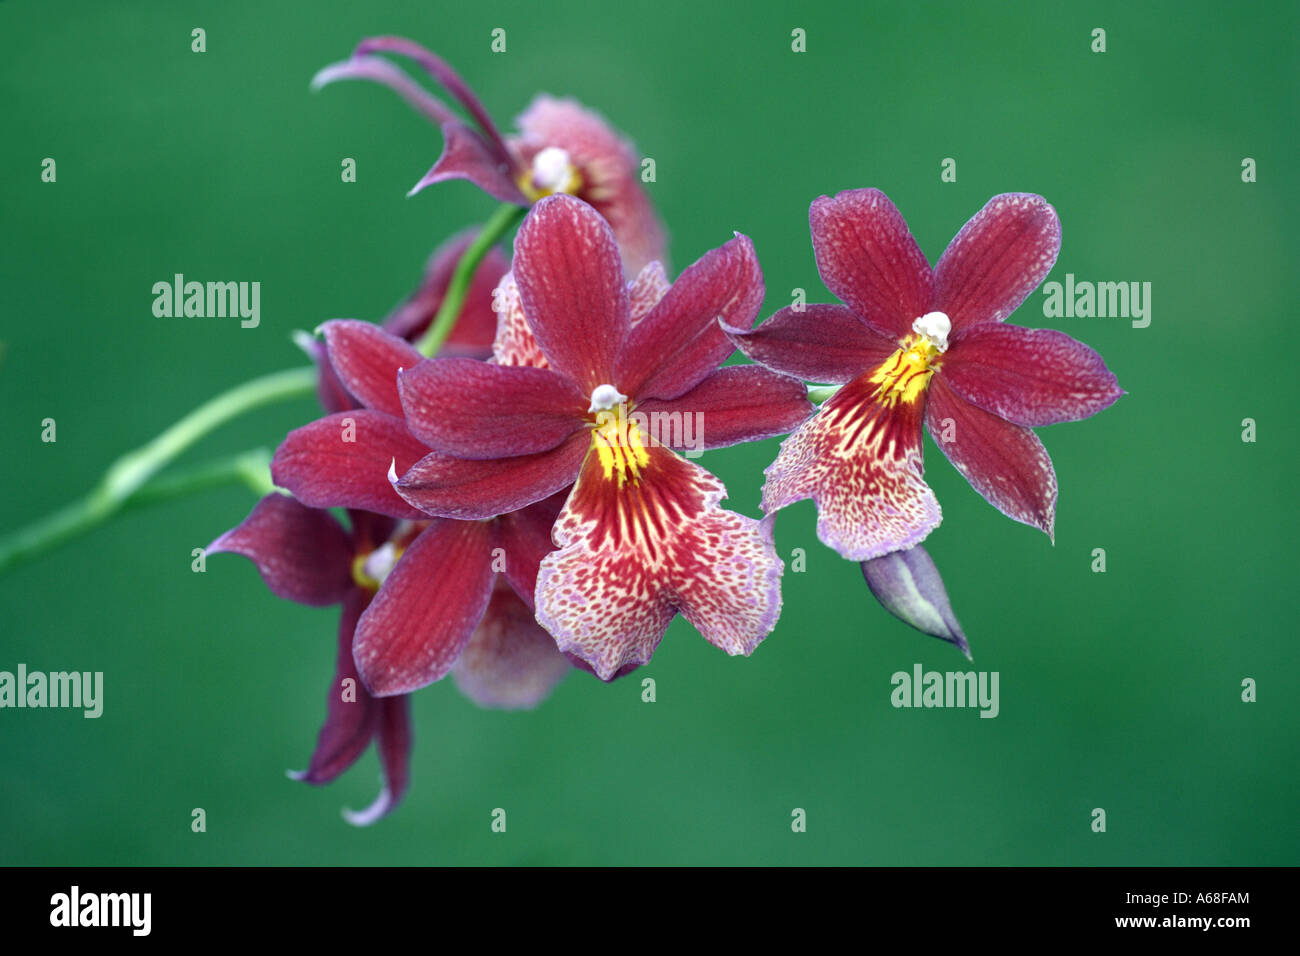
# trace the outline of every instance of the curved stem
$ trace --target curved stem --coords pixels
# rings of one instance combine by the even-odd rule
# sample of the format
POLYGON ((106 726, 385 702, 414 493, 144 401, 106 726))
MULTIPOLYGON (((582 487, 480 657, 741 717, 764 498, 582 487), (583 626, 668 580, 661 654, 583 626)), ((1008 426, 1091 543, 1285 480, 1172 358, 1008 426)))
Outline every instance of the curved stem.
POLYGON ((485 256, 526 213, 528 208, 503 203, 486 223, 458 261, 442 303, 427 331, 416 346, 423 356, 432 357, 438 353, 450 333, 463 306, 475 272, 485 256))
MULTIPOLYGON (((118 458, 89 493, 49 515, 0 539, 0 572, 87 531, 114 515, 139 491, 145 500, 186 492, 213 483, 213 472, 221 469, 211 465, 194 474, 207 477, 171 480, 169 493, 165 481, 151 493, 142 491, 151 478, 199 439, 241 413, 278 400, 309 395, 315 388, 316 370, 310 366, 266 375, 242 384, 208 400, 145 445, 118 458)), ((238 477, 255 487, 269 489, 269 475, 263 480, 249 453, 232 459, 223 473, 228 477, 238 477)))

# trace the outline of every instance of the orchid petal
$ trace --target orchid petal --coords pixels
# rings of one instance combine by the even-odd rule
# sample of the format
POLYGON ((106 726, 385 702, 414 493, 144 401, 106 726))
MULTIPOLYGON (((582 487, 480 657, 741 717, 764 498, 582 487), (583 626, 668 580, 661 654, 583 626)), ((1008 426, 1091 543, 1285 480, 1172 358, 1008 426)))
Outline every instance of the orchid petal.
POLYGON ((1010 193, 993 197, 959 232, 941 256, 934 273, 935 292, 933 308, 948 315, 954 332, 987 322, 1001 321, 1011 314, 1050 272, 1060 250, 1061 228, 1055 209, 1039 195, 1010 193))
POLYGON ((535 708, 573 668, 548 633, 537 624, 530 609, 509 586, 498 585, 477 629, 452 669, 452 675, 460 691, 481 707, 514 710, 535 708))
POLYGON ((811 304, 799 308, 786 306, 752 330, 723 324, 723 329, 736 347, 752 360, 777 371, 818 383, 843 384, 878 366, 896 350, 897 344, 874 331, 850 308, 836 304, 811 304))
POLYGON ((370 806, 360 811, 343 810, 345 821, 355 826, 369 826, 396 809, 404 796, 409 782, 409 767, 413 736, 409 708, 409 696, 404 695, 377 700, 378 716, 376 722, 377 744, 384 782, 380 794, 370 806))
POLYGON ((321 332, 324 336, 330 363, 347 389, 367 407, 397 417, 403 414, 398 388, 398 373, 405 368, 411 368, 423 361, 423 356, 404 340, 371 323, 354 320, 331 320, 322 325, 321 332))
POLYGON ((634 415, 644 416, 651 436, 660 443, 679 450, 699 451, 763 439, 792 431, 815 411, 802 382, 762 366, 726 366, 714 372, 689 391, 672 400, 651 400, 638 403, 634 415))
POLYGON ((532 505, 499 517, 496 521, 496 540, 504 553, 505 565, 503 573, 520 598, 531 610, 534 606, 537 573, 540 560, 553 550, 552 531, 555 521, 571 490, 567 487, 559 492, 532 505))
POLYGON ((969 644, 954 614, 945 588, 936 566, 923 546, 918 545, 910 549, 893 552, 861 564, 864 577, 871 591, 884 608, 904 622, 926 634, 954 644, 970 658, 969 644))

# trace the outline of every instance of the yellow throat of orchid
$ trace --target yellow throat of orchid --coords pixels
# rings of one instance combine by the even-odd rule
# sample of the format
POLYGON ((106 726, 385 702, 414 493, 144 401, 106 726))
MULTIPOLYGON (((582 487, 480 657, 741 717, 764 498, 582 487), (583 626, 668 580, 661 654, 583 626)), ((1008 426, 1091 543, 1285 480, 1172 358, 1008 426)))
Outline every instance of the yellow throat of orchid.
POLYGON ((558 193, 576 195, 583 186, 582 176, 566 150, 558 147, 547 147, 536 154, 530 167, 520 173, 517 183, 529 201, 534 203, 547 196, 558 193))
POLYGON ((612 385, 602 384, 593 391, 589 411, 595 414, 595 426, 592 432, 592 447, 598 456, 605 479, 615 481, 620 489, 629 482, 636 483, 651 460, 637 422, 630 419, 627 413, 627 397, 612 385))
POLYGON ((878 386, 874 396, 882 403, 891 406, 900 403, 915 403, 924 392, 941 356, 948 348, 947 336, 951 330, 951 323, 947 315, 941 312, 930 312, 914 321, 912 325, 913 334, 901 341, 899 349, 877 368, 868 381, 878 386))

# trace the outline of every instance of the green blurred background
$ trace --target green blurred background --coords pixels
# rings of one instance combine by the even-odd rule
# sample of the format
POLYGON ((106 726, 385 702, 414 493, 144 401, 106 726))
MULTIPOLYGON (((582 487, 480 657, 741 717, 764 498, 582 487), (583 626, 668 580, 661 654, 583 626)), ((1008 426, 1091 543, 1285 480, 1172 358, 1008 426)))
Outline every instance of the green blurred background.
MULTIPOLYGON (((106 708, 97 721, 70 710, 0 710, 0 862, 15 864, 703 864, 1297 864, 1297 654, 1293 637, 1297 374, 1289 369, 1297 260, 1297 5, 1093 3, 1069 13, 1048 4, 766 4, 114 3, 0 2, 1 211, 0 530, 11 530, 84 492, 117 454, 142 443, 208 396, 255 375, 302 363, 289 334, 332 317, 380 318, 411 289, 436 242, 489 214, 494 202, 464 183, 403 197, 438 155, 440 136, 385 89, 352 83, 309 94, 308 78, 369 34, 409 35, 447 56, 505 126, 537 90, 573 95, 604 113, 658 163, 652 194, 670 229, 676 269, 740 231, 754 238, 768 281, 767 315, 800 287, 826 302, 808 244, 807 205, 819 194, 874 184, 893 197, 932 261, 963 222, 998 191, 1038 191, 1059 209, 1065 240, 1052 279, 1153 282, 1151 327, 1116 319, 1045 319, 1037 292, 1011 321, 1061 328, 1100 350, 1130 394, 1094 420, 1042 430, 1061 485, 1056 543, 995 513, 930 444, 929 474, 947 518, 928 542, 974 649, 974 668, 1001 673, 1001 711, 892 709, 890 675, 900 669, 964 670, 961 654, 896 622, 870 598, 857 567, 817 544, 810 502, 781 514, 779 550, 807 549, 807 572, 786 574, 783 620, 751 659, 728 659, 678 619, 649 667, 659 699, 643 704, 637 679, 605 685, 577 672, 535 713, 479 711, 445 681, 416 695, 413 785, 402 811, 367 831, 346 826, 338 809, 366 805, 378 788, 373 753, 327 790, 289 782, 283 770, 305 765, 323 714, 337 615, 273 598, 245 560, 220 556, 195 575, 189 553, 244 517, 254 498, 236 486, 138 511, 0 579, 0 668, 103 670, 106 708), (260 280, 263 321, 154 318, 151 285, 178 272, 200 280, 260 280), (357 158, 358 182, 340 183, 341 158, 357 158), (57 419, 58 443, 40 442, 42 418, 57 419), (57 184, 40 182, 42 158, 57 159, 57 184), (507 29, 507 53, 489 51, 492 28, 507 29), (494 807, 508 810, 507 834, 489 830, 494 807), (1107 53, 1090 52, 1092 28, 1107 29, 1107 53), (1242 158, 1258 161, 1258 183, 1241 182, 1242 158), (206 29, 207 53, 191 53, 191 28, 206 29), (207 833, 190 832, 193 807, 207 810, 207 833), (1258 681, 1258 703, 1240 701, 1244 677, 1258 681), (807 53, 791 53, 792 28, 807 30, 807 53), (939 181, 943 158, 957 160, 957 182, 939 181), (1090 830, 1092 808, 1107 810, 1107 833, 1090 830), (790 831, 794 807, 807 810, 807 833, 790 831), (1258 442, 1242 443, 1244 417, 1257 419, 1258 442), (1096 547, 1107 549, 1107 573, 1089 570, 1096 547)), ((212 435, 181 464, 266 445, 316 413, 306 399, 258 411, 212 435)), ((729 486, 734 507, 756 515, 762 468, 777 451, 775 440, 702 458, 729 486)))

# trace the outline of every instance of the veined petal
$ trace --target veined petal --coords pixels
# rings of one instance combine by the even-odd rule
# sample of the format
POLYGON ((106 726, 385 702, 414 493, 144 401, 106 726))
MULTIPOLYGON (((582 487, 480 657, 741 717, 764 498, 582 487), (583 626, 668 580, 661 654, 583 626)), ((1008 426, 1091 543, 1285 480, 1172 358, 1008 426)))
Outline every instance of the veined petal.
POLYGON ((353 658, 352 645, 356 623, 370 601, 370 592, 353 586, 344 601, 340 620, 336 671, 327 696, 327 715, 306 771, 290 771, 292 779, 318 785, 329 783, 350 767, 368 747, 375 732, 379 710, 377 703, 359 682, 353 658))
POLYGON ((293 340, 315 364, 318 373, 317 388, 317 396, 323 409, 328 413, 359 407, 359 402, 349 393, 330 363, 324 344, 309 333, 300 330, 293 332, 293 340))
POLYGON ((585 660, 602 680, 610 680, 625 666, 647 663, 675 614, 681 612, 707 640, 731 654, 750 654, 775 625, 781 607, 780 582, 783 564, 773 548, 770 526, 719 507, 726 490, 714 476, 659 446, 644 448, 635 441, 607 449, 614 456, 624 455, 622 467, 606 468, 606 455, 592 452, 552 534, 559 549, 542 559, 537 582, 537 621, 551 633, 560 649, 585 660))
POLYGON ((339 603, 352 587, 351 570, 353 551, 348 535, 328 511, 310 508, 285 495, 273 492, 262 498, 240 525, 220 536, 206 548, 208 554, 229 552, 241 554, 253 561, 269 589, 278 596, 307 605, 322 606, 339 603))
POLYGON ((578 196, 593 206, 610 224, 619 245, 628 275, 634 275, 651 260, 664 260, 666 247, 663 228, 640 181, 640 155, 602 117, 571 99, 558 99, 543 94, 536 97, 517 122, 524 136, 514 144, 522 162, 529 162, 536 153, 547 146, 565 149, 583 180, 578 196))
POLYGON ((881 335, 897 341, 911 332, 912 321, 930 311, 933 284, 930 267, 898 210, 883 192, 875 188, 843 191, 833 197, 823 196, 812 202, 809 217, 817 268, 827 288, 881 335))
POLYGON ((617 246, 609 225, 587 204, 569 195, 556 194, 538 201, 524 221, 516 239, 513 272, 530 329, 551 367, 573 379, 586 395, 601 384, 610 383, 615 361, 627 335, 630 318, 627 288, 617 246))
POLYGON ((817 533, 821 541, 851 561, 865 561, 919 544, 942 520, 938 501, 923 479, 922 426, 924 389, 910 400, 881 399, 869 372, 846 385, 825 402, 817 414, 785 440, 775 461, 764 471, 763 508, 767 515, 799 500, 812 497, 818 509, 817 533))
POLYGON ((613 384, 635 399, 674 398, 691 389, 722 363, 735 349, 718 322, 746 328, 752 324, 764 297, 763 276, 751 240, 738 233, 734 239, 709 252, 685 270, 645 318, 633 326, 617 362, 613 384))
POLYGON ((736 347, 752 360, 769 368, 817 383, 844 384, 870 369, 876 368, 898 348, 897 343, 872 330, 851 308, 837 304, 810 304, 801 308, 785 307, 753 329, 739 328, 724 324, 723 329, 736 347))
POLYGON ((1086 418, 1110 406, 1124 393, 1098 353, 1062 332, 1046 329, 1031 329, 995 323, 985 323, 958 334, 945 355, 940 374, 955 393, 975 405, 1013 423, 1026 426, 1040 426, 1086 418))
POLYGON ((505 566, 501 572, 530 610, 534 607, 536 580, 539 564, 543 557, 554 549, 551 532, 557 517, 571 490, 567 487, 559 492, 534 504, 511 513, 502 515, 495 521, 496 543, 504 552, 505 566))
POLYGON ((641 321, 666 295, 672 284, 666 275, 664 267, 660 261, 654 260, 643 267, 629 284, 630 319, 633 325, 641 321))
MULTIPOLYGON (((494 289, 508 270, 509 264, 499 245, 494 246, 477 267, 460 312, 440 354, 482 358, 488 358, 496 331, 498 318, 493 306, 494 289)), ((438 246, 430 257, 422 281, 416 291, 383 321, 384 330, 413 343, 425 333, 442 304, 456 266, 479 232, 476 227, 463 230, 438 246)))
POLYGON ((969 644, 954 614, 945 588, 936 566, 923 546, 918 545, 910 549, 900 550, 861 564, 864 577, 871 591, 884 608, 904 622, 926 634, 954 644, 970 658, 969 644))
POLYGON ((993 197, 958 233, 941 257, 934 271, 935 294, 933 307, 947 314, 955 331, 986 322, 1001 321, 1011 314, 1050 272, 1059 252, 1061 237, 1060 223, 1054 208, 1039 195, 1010 193, 993 197))
POLYGON ((533 709, 547 697, 558 682, 574 670, 567 658, 559 651, 550 635, 538 625, 529 607, 523 603, 513 589, 502 581, 497 586, 480 623, 467 646, 453 666, 452 675, 461 693, 483 707, 498 709, 533 709))
POLYGON ((437 453, 428 454, 405 471, 392 487, 406 501, 422 510, 423 516, 432 515, 468 520, 479 520, 510 513, 549 496, 573 483, 590 444, 589 435, 584 431, 573 434, 557 447, 540 453, 512 458, 488 460, 459 459, 437 453))
POLYGON ((379 795, 369 807, 360 811, 344 810, 343 815, 346 821, 356 826, 368 826, 385 816, 398 806, 405 794, 409 780, 409 765, 413 738, 409 708, 409 696, 404 695, 380 699, 375 702, 378 712, 376 723, 377 744, 384 783, 379 795))
POLYGON ((763 439, 792 431, 815 411, 802 381, 759 366, 750 365, 721 367, 687 392, 672 400, 650 400, 638 403, 633 415, 644 416, 644 429, 654 441, 678 450, 700 451, 763 439))
POLYGON ((586 423, 589 398, 578 391, 572 380, 550 369, 502 366, 465 358, 437 358, 425 360, 399 376, 402 404, 410 430, 433 450, 449 455, 472 459, 502 458, 533 454, 552 449, 586 423))
POLYGON ((423 356, 404 340, 371 323, 354 320, 331 320, 322 325, 321 332, 324 336, 330 363, 347 389, 367 407, 401 418, 403 411, 397 384, 398 372, 405 368, 412 368, 423 360, 423 356))
POLYGON ((441 129, 444 139, 444 148, 434 166, 407 192, 410 197, 435 183, 455 179, 466 179, 502 202, 524 206, 529 203, 512 178, 512 165, 501 159, 480 133, 463 123, 454 121, 441 124, 441 129))
POLYGON ((411 435, 402 419, 368 409, 357 409, 326 416, 290 432, 275 453, 271 467, 274 483, 291 491, 304 504, 317 508, 344 507, 371 511, 397 518, 420 519, 428 516, 405 501, 393 489, 387 478, 391 466, 400 471, 408 468, 427 453, 427 448, 411 435))
POLYGON ((432 522, 401 556, 358 623, 353 651, 361 678, 374 696, 386 697, 413 691, 444 677, 469 640, 486 607, 492 587, 490 528, 484 523, 443 520, 432 522))
POLYGON ((1039 528, 1053 538, 1057 483, 1051 460, 1041 442, 1031 430, 1008 422, 967 402, 948 387, 942 374, 933 381, 925 421, 938 446, 975 489, 1000 511, 1011 519, 1039 528))

